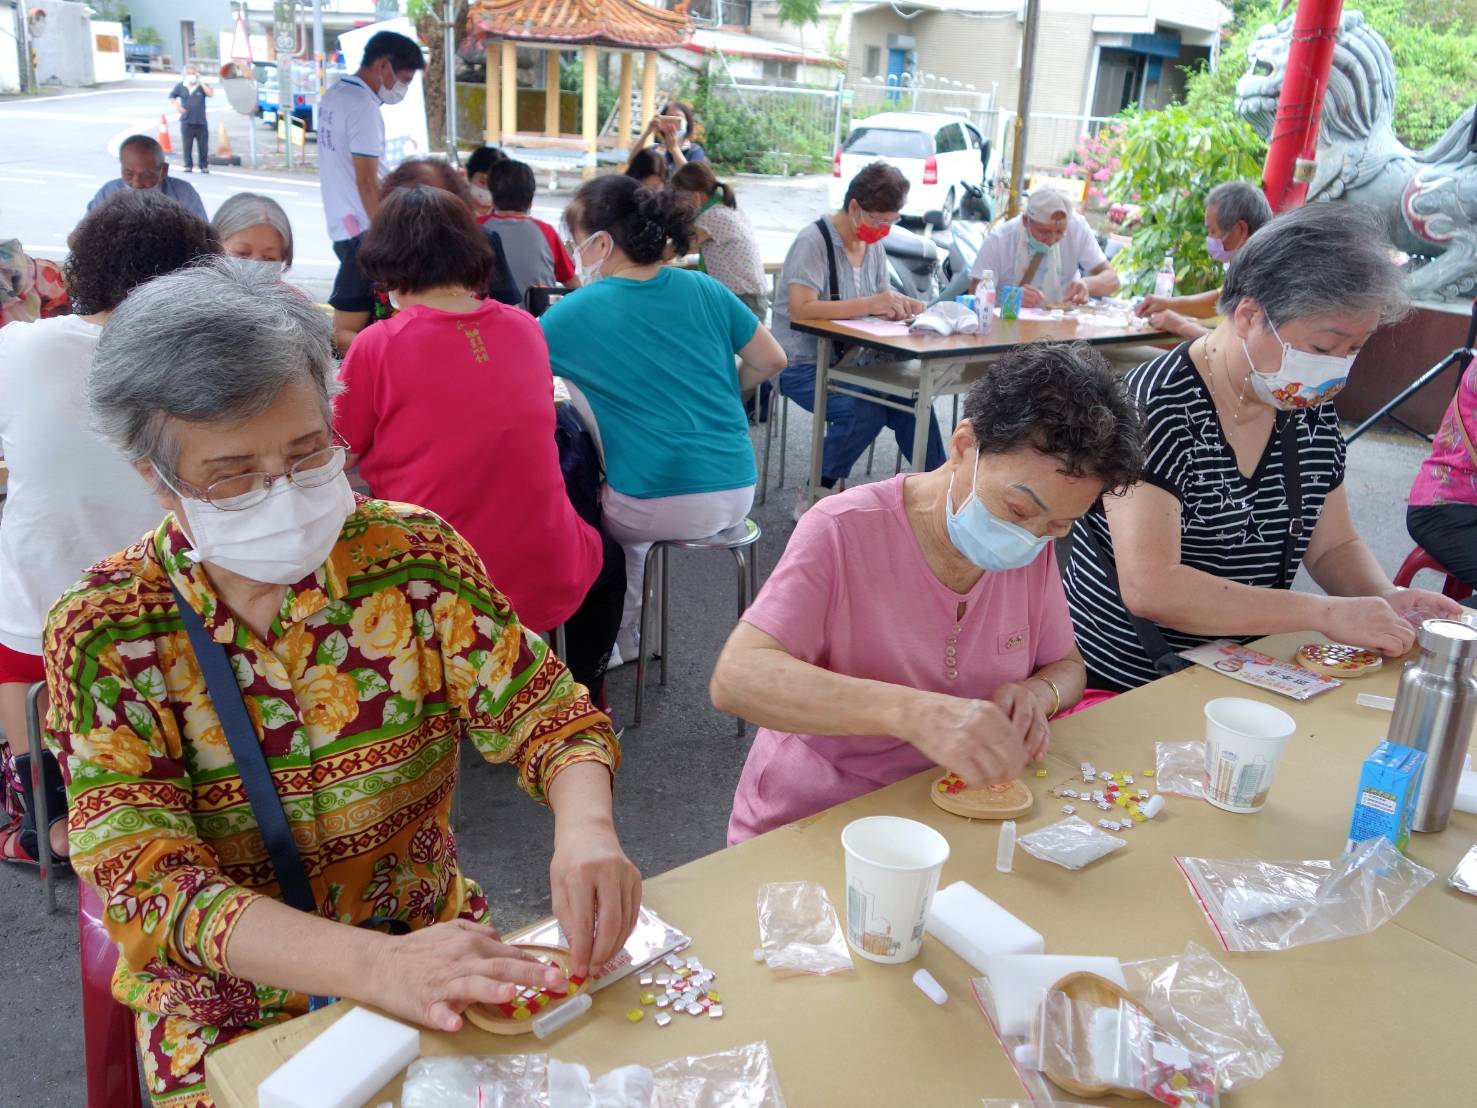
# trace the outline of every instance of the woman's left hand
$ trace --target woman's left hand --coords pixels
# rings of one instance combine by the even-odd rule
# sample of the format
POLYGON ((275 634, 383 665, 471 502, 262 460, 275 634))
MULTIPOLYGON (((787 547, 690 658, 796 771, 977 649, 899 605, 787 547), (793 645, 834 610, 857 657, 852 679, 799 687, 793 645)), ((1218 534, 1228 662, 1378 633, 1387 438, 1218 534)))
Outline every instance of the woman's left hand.
POLYGON ((585 822, 576 827, 561 827, 550 868, 550 882, 553 911, 570 943, 571 973, 585 978, 616 955, 635 926, 641 902, 642 875, 623 853, 613 826, 607 822, 585 822))
POLYGON ((1425 619, 1434 618, 1460 619, 1468 610, 1456 602, 1441 594, 1421 589, 1396 588, 1385 594, 1384 598, 1397 613, 1418 629, 1425 619))
POLYGON ((1029 761, 1035 761, 1044 755, 1049 744, 1049 730, 1045 708, 1030 686, 1025 682, 1005 684, 996 688, 991 699, 1025 735, 1024 743, 1029 761))

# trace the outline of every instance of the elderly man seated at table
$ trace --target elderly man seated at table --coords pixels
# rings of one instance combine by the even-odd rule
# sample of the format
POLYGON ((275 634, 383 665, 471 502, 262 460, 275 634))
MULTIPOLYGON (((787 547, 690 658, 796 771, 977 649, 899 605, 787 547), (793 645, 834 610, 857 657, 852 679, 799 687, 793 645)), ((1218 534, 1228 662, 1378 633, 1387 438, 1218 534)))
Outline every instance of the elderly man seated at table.
MULTIPOLYGON (((1253 233, 1273 218, 1271 208, 1261 189, 1246 181, 1228 181, 1215 186, 1207 196, 1204 209, 1207 252, 1215 262, 1229 264, 1253 233)), ((1222 289, 1216 288, 1195 294, 1165 297, 1156 295, 1145 296, 1135 307, 1135 315, 1147 318, 1154 329, 1166 331, 1193 340, 1209 333, 1209 329, 1194 320, 1214 317, 1222 289)))
POLYGON ((1332 640, 1397 657, 1411 649, 1420 619, 1430 615, 1458 616, 1463 609, 1444 596, 1394 586, 1354 526, 1345 484, 1345 446, 1332 400, 1344 387, 1358 352, 1381 325, 1404 311, 1404 285, 1377 217, 1366 206, 1316 203, 1278 216, 1255 234, 1232 262, 1219 302, 1223 320, 1210 335, 1181 345, 1133 370, 1124 378, 1144 413, 1146 463, 1142 482, 1122 497, 1108 498, 1076 523, 1065 585, 1092 688, 1116 691, 1137 687, 1186 664, 1177 654, 1219 638, 1246 639, 1282 632, 1316 630, 1332 640), (1324 592, 1291 591, 1300 566, 1324 592))
POLYGON ((208 219, 201 197, 191 184, 169 176, 169 166, 162 147, 157 140, 147 135, 138 134, 125 137, 119 148, 120 176, 102 186, 88 203, 87 210, 91 210, 108 197, 123 189, 156 190, 181 204, 202 220, 208 219))
POLYGON ((737 789, 727 835, 735 843, 940 764, 975 785, 1008 781, 1047 749, 1049 718, 1079 702, 1086 672, 1076 647, 1051 539, 1062 537, 1099 498, 1136 480, 1141 462, 1138 414, 1101 357, 1086 347, 1037 344, 1015 348, 970 388, 944 464, 934 471, 858 486, 825 500, 802 517, 772 577, 724 646, 711 683, 714 704, 760 725, 737 789))
POLYGON ((1009 286, 1023 287, 1022 306, 1030 308, 1083 303, 1093 296, 1111 296, 1120 286, 1118 275, 1110 265, 1093 231, 1082 216, 1074 212, 1069 198, 1058 189, 1047 187, 1032 190, 1022 215, 997 225, 984 239, 972 269, 970 291, 975 292, 986 271, 993 273, 997 291, 1009 286))
POLYGON ((438 517, 414 506, 354 498, 343 475, 346 446, 330 429, 335 373, 327 318, 302 294, 257 269, 223 261, 161 278, 135 291, 106 324, 86 392, 96 425, 151 483, 169 514, 157 530, 101 563, 53 607, 45 637, 51 732, 68 768, 73 867, 100 891, 121 958, 113 995, 135 1011, 147 1087, 156 1104, 206 1106, 203 1055, 244 1032, 308 1011, 310 997, 346 997, 431 1028, 456 1030, 469 1003, 508 1002, 520 986, 562 987, 560 974, 497 940, 484 891, 459 869, 449 819, 460 744, 468 738, 489 761, 513 763, 524 790, 555 812, 551 904, 572 945, 570 973, 584 975, 618 952, 639 911, 640 877, 622 852, 611 819, 611 782, 619 751, 608 720, 500 596, 473 549, 438 517))

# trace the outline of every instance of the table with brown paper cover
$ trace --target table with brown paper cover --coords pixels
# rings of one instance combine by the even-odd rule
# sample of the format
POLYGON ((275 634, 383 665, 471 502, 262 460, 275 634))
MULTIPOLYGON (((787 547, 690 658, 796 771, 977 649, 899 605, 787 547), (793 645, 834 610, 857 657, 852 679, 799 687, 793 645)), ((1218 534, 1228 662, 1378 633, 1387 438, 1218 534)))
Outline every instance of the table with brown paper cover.
MULTIPOLYGON (((925 458, 929 414, 936 398, 966 392, 998 357, 1017 347, 1033 343, 1080 342, 1095 346, 1134 345, 1180 341, 1177 336, 1151 327, 1112 323, 1101 312, 1087 311, 1057 318, 997 319, 989 332, 951 335, 919 334, 884 335, 861 329, 844 320, 793 320, 792 330, 817 337, 817 354, 811 442, 810 486, 813 498, 821 487, 821 466, 829 393, 856 396, 884 407, 912 414, 916 424, 909 458, 925 458), (833 349, 837 343, 882 355, 883 360, 854 365, 849 357, 832 366, 833 349)), ((943 428, 945 441, 953 428, 943 428)))
MULTIPOLYGON (((886 967, 853 955, 855 971, 827 977, 784 977, 755 961, 757 888, 770 881, 820 881, 845 918, 844 860, 838 837, 849 820, 879 813, 905 816, 937 827, 951 842, 942 883, 966 880, 1043 934, 1047 953, 1119 956, 1123 961, 1179 953, 1194 939, 1240 977, 1286 1056, 1278 1070, 1222 1099, 1229 1105, 1467 1105, 1476 1099, 1470 1039, 1477 1011, 1477 899, 1448 888, 1445 879, 1477 836, 1477 816, 1455 812, 1445 833, 1412 836, 1409 855, 1438 875, 1393 921, 1369 935, 1268 953, 1224 953, 1173 860, 1174 856, 1277 860, 1330 859, 1342 853, 1362 762, 1385 732, 1391 713, 1356 706, 1359 691, 1393 695, 1400 662, 1394 659, 1379 672, 1299 704, 1197 667, 1055 723, 1045 779, 1026 776, 1038 804, 1019 824, 1022 834, 1064 817, 1048 789, 1077 775, 1079 762, 1139 776, 1154 763, 1154 743, 1203 739, 1203 704, 1216 696, 1246 696, 1282 707, 1298 722, 1262 813, 1225 813, 1200 800, 1167 795, 1163 814, 1123 835, 1127 846, 1077 872, 1017 852, 1013 874, 995 872, 997 825, 949 816, 929 800, 929 772, 650 879, 644 902, 694 939, 690 952, 716 973, 726 1015, 720 1021, 677 1015, 665 1029, 625 1018, 642 991, 634 975, 594 995, 594 1011, 548 1040, 500 1037, 468 1027, 455 1034, 421 1031, 423 1055, 541 1052, 603 1072, 627 1063, 649 1064, 766 1039, 787 1102, 794 1108, 837 1105, 967 1105, 986 1097, 1019 1097, 1022 1089, 970 992, 973 969, 930 936, 914 962, 886 967), (919 967, 928 969, 950 994, 945 1006, 934 1006, 910 981, 919 967)), ((258 1083, 351 1006, 343 1003, 239 1040, 206 1058, 208 1084, 221 1108, 255 1108, 258 1083)), ((1258 647, 1285 660, 1311 635, 1273 636, 1258 647)), ((399 1079, 367 1102, 398 1101, 399 1079)))

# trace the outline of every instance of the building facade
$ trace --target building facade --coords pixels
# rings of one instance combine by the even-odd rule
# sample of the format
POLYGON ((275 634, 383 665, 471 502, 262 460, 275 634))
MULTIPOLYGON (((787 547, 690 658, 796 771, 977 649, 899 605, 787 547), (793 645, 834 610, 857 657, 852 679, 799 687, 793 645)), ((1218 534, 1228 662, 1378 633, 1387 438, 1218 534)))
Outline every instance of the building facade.
MULTIPOLYGON (((1233 17, 1229 8, 1213 0, 1042 0, 1032 94, 1032 117, 1107 117, 1134 103, 1149 108, 1163 107, 1183 94, 1186 68, 1215 63, 1221 29, 1233 17)), ((1025 5, 1016 0, 898 0, 891 3, 859 3, 853 8, 847 55, 848 84, 881 87, 894 102, 921 88, 925 90, 918 108, 930 108, 928 89, 974 93, 982 107, 1012 111, 1018 101, 1025 5)), ((1027 160, 1048 165, 1067 154, 1082 126, 1049 118, 1033 129, 1027 160)))

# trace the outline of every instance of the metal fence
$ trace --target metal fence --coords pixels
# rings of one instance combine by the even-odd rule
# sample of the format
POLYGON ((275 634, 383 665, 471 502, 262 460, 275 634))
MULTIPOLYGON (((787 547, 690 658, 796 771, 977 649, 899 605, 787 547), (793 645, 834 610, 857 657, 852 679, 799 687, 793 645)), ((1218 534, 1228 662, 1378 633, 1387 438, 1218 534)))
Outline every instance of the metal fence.
MULTIPOLYGON (((1097 133, 1100 128, 1112 121, 1110 117, 1040 113, 1031 113, 1026 122, 1026 173, 1040 172, 1057 173, 1075 159, 1075 149, 1080 139, 1097 133)), ((1008 173, 1013 161, 1015 110, 1000 109, 994 137, 999 151, 1003 177, 1008 173)))
POLYGON ((779 174, 814 173, 827 171, 843 125, 840 87, 832 89, 715 82, 709 91, 704 120, 710 157, 752 172, 779 174))

